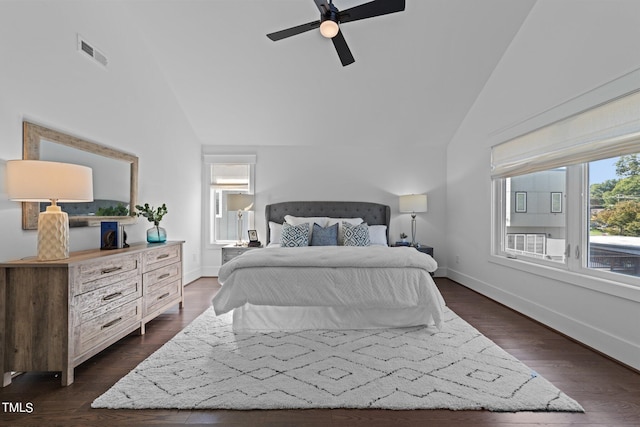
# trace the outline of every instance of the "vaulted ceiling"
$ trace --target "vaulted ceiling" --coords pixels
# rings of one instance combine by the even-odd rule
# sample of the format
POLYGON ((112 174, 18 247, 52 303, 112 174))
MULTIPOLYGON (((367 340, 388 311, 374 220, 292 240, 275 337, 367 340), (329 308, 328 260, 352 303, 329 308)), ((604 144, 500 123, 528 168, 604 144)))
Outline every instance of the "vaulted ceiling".
MULTIPOLYGON (((531 10, 535 0, 408 0, 404 12, 344 24, 341 29, 357 62, 346 67, 342 66, 331 42, 315 30, 273 43, 265 34, 319 19, 318 9, 312 0, 155 0, 127 2, 127 8, 150 52, 165 76, 187 118, 203 144, 290 145, 353 145, 367 147, 390 144, 442 146, 448 143, 531 10)), ((334 0, 339 10, 355 6, 367 0, 334 0)))

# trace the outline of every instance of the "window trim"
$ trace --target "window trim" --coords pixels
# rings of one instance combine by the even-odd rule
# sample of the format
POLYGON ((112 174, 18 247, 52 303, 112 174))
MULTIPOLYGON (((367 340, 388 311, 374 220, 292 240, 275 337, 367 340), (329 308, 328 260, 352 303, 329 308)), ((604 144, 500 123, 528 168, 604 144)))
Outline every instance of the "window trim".
POLYGON ((531 262, 527 259, 513 258, 509 258, 492 253, 489 257, 488 262, 508 268, 525 272, 538 276, 558 281, 596 292, 634 301, 640 303, 640 289, 636 286, 591 275, 582 274, 575 271, 571 271, 553 266, 544 265, 531 262))

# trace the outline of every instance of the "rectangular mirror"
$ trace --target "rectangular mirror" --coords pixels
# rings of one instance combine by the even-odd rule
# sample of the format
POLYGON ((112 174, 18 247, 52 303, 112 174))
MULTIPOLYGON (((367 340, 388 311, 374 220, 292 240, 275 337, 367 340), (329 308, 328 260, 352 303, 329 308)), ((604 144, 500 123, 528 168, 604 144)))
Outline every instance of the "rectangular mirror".
MULTIPOLYGON (((45 160, 78 164, 90 167, 93 171, 94 201, 85 203, 60 203, 61 208, 68 214, 71 227, 99 225, 101 221, 118 221, 124 224, 136 222, 135 207, 137 200, 138 163, 137 156, 25 121, 23 125, 23 160, 45 160)), ((38 215, 41 210, 45 210, 48 203, 31 203, 23 202, 23 229, 37 229, 38 215)))

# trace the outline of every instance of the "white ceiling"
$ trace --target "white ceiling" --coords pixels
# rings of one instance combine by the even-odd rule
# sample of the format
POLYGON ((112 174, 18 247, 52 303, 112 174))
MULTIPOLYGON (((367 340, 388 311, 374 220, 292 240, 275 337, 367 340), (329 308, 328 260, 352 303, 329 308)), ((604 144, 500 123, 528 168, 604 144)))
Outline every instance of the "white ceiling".
MULTIPOLYGON (((442 146, 449 142, 533 6, 536 0, 408 0, 404 12, 343 24, 342 31, 357 62, 343 68, 331 42, 313 31, 276 42, 269 40, 265 34, 319 19, 319 14, 313 0, 156 0, 126 2, 134 23, 138 26, 150 52, 163 72, 187 118, 203 144, 292 145, 353 145, 367 147, 389 144, 442 146)), ((362 0, 334 0, 340 10, 366 2, 362 0)))

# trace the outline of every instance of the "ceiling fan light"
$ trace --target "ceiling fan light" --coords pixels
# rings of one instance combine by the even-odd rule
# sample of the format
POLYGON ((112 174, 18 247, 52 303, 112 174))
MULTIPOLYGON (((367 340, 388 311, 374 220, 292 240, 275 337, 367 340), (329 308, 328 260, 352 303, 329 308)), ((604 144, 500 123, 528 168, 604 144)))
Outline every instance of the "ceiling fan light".
POLYGON ((320 31, 322 35, 323 36, 327 38, 331 38, 335 37, 338 33, 339 31, 339 27, 338 23, 332 20, 328 19, 322 22, 320 26, 320 31))

